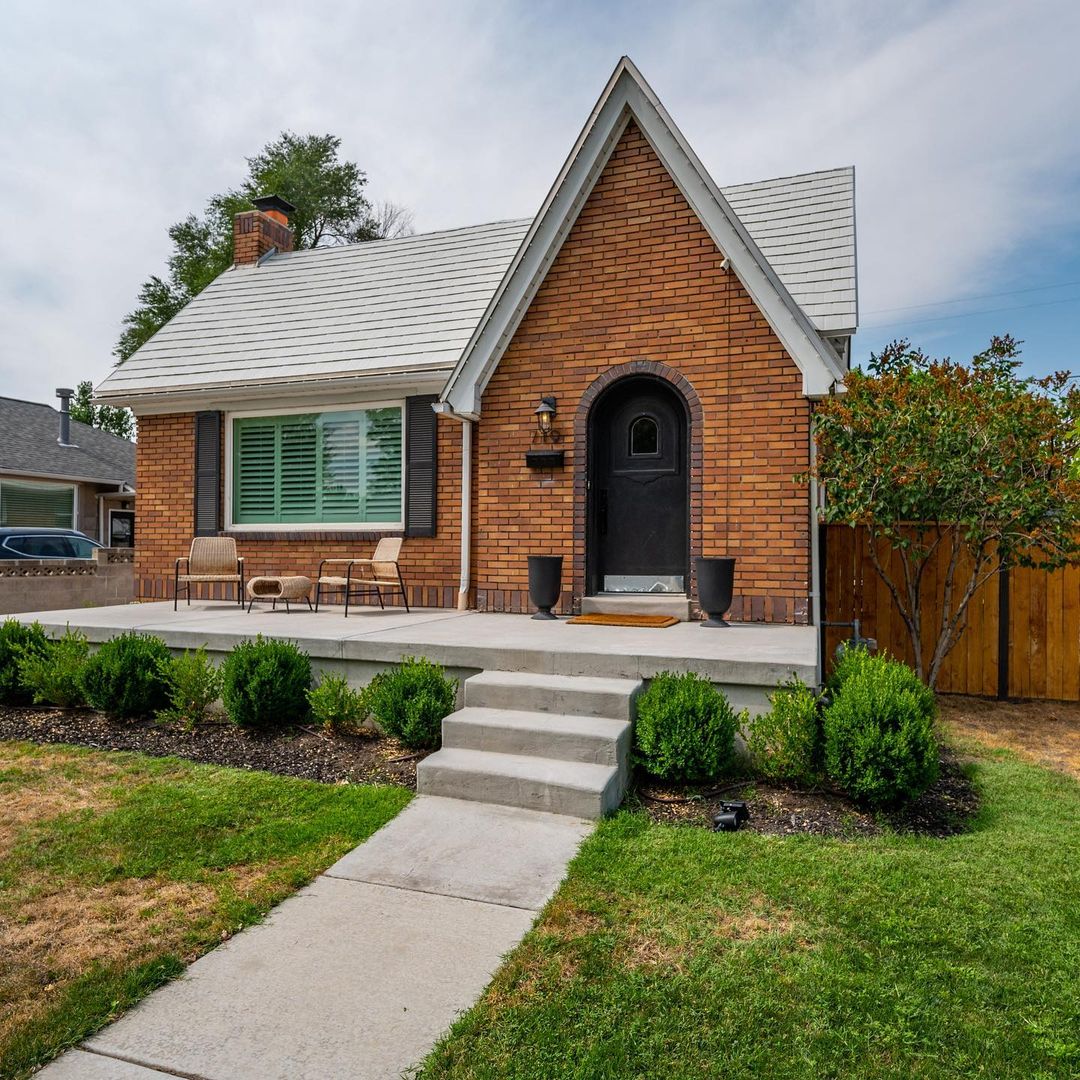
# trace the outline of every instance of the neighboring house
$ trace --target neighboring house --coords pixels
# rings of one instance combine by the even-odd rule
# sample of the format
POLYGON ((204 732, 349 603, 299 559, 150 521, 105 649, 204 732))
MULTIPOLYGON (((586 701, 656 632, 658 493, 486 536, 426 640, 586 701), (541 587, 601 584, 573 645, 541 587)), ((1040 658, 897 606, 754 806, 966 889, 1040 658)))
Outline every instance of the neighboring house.
POLYGON ((136 444, 71 419, 67 414, 72 390, 60 390, 61 408, 0 396, 0 526, 26 526, 77 529, 106 546, 131 546, 134 541, 135 476, 136 444))
POLYGON ((857 319, 853 171, 846 168, 718 189, 634 65, 621 60, 537 216, 387 241, 292 252, 287 202, 269 197, 236 218, 236 262, 97 389, 99 401, 130 406, 139 418, 140 543, 137 554, 138 592, 144 597, 167 595, 173 562, 197 532, 234 534, 252 572, 282 570, 312 574, 323 556, 367 556, 379 535, 405 535, 404 570, 418 604, 527 610, 526 554, 564 555, 564 608, 599 594, 631 590, 691 593, 695 555, 737 556, 735 619, 803 623, 813 618, 816 543, 808 489, 794 478, 809 467, 813 400, 841 389, 857 319))

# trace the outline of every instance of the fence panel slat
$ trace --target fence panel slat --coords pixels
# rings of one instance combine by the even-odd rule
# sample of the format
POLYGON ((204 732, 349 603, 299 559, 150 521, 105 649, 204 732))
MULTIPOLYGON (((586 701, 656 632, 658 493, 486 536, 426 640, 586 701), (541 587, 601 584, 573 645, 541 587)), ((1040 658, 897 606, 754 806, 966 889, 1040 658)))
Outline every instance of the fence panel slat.
MULTIPOLYGON (((1080 566, 1052 572, 1015 567, 1010 573, 1009 666, 1009 692, 1011 696, 1080 701, 1080 566)), ((911 664, 913 659, 906 627, 887 587, 874 570, 866 530, 833 525, 826 527, 823 612, 826 621, 860 620, 864 634, 876 638, 881 648, 911 664)), ((998 578, 993 576, 977 591, 970 604, 965 632, 944 663, 938 685, 943 692, 989 695, 997 693, 998 653, 998 578)), ((928 665, 940 623, 943 586, 949 555, 944 543, 926 569, 923 600, 924 663, 928 665)), ((825 634, 827 661, 850 630, 830 627, 825 634)), ((882 549, 878 552, 897 581, 902 579, 899 553, 882 549)), ((965 554, 957 570, 957 582, 965 581, 971 564, 965 554)))

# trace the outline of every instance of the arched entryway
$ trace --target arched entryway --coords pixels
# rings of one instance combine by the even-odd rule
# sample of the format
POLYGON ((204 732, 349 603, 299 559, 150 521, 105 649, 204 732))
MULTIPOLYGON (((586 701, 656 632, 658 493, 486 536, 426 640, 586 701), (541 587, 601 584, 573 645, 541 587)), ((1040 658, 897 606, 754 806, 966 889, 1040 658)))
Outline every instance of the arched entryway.
POLYGON ((690 507, 689 418, 686 401, 670 383, 651 375, 631 375, 610 384, 593 403, 588 415, 588 470, 586 532, 586 593, 686 592, 689 574, 690 507))

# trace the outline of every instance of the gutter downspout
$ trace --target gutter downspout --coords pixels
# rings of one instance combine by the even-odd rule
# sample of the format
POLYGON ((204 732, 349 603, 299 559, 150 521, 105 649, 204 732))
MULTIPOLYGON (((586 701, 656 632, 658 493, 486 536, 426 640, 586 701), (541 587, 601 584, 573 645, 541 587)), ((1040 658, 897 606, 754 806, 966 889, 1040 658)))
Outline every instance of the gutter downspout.
POLYGON ((820 544, 818 514, 820 502, 820 494, 818 482, 813 475, 817 457, 813 426, 813 413, 810 431, 809 464, 811 474, 809 495, 811 558, 811 619, 816 631, 816 683, 820 686, 823 681, 823 664, 821 627, 823 615, 822 609, 820 562, 820 544))
POLYGON ((462 417, 462 464, 461 487, 461 523, 459 591, 457 601, 457 609, 461 611, 468 610, 468 600, 471 583, 471 474, 473 422, 462 417))

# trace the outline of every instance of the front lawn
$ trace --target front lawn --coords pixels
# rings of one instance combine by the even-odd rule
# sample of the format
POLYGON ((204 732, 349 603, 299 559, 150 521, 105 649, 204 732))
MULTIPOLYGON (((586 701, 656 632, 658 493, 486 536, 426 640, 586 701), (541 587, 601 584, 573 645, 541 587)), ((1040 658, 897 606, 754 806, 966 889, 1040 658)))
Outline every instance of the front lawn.
POLYGON ((980 750, 971 768, 983 802, 970 831, 944 839, 886 833, 862 839, 711 833, 698 828, 651 823, 642 812, 624 812, 603 823, 585 846, 538 926, 511 955, 480 1003, 464 1016, 427 1060, 424 1078, 610 1078, 651 1077, 796 1078, 983 1078, 1027 1080, 1077 1076, 1080 1067, 1080 783, 1000 751, 980 750))
POLYGON ((404 788, 321 784, 284 777, 128 753, 95 752, 72 747, 0 742, 0 1077, 17 1078, 94 1031, 207 950, 252 922, 394 816, 412 797, 404 788))

